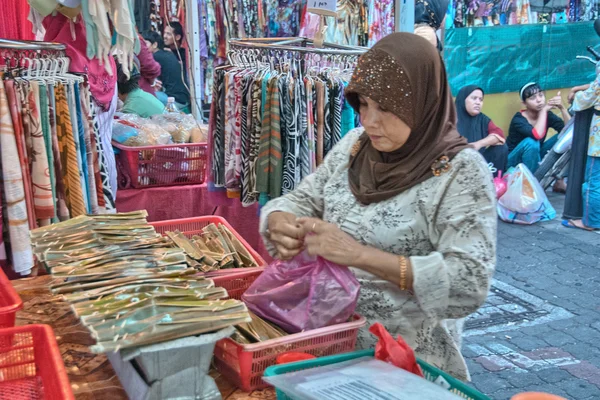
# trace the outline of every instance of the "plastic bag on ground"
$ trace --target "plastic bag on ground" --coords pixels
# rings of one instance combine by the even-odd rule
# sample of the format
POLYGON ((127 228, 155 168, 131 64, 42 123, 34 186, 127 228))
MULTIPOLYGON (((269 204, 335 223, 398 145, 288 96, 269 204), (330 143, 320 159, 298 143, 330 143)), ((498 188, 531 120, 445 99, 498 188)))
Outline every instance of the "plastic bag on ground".
POLYGON ((502 197, 498 200, 497 211, 499 216, 502 221, 520 224, 533 224, 540 221, 547 221, 556 218, 556 212, 549 201, 543 189, 537 180, 528 168, 523 164, 519 164, 511 174, 508 180, 507 190, 502 197))
POLYGON ((320 258, 311 257, 304 252, 289 261, 278 260, 269 265, 245 293, 242 298, 250 310, 261 317, 274 323, 290 334, 315 329, 346 322, 354 313, 359 294, 360 284, 349 269, 320 258))

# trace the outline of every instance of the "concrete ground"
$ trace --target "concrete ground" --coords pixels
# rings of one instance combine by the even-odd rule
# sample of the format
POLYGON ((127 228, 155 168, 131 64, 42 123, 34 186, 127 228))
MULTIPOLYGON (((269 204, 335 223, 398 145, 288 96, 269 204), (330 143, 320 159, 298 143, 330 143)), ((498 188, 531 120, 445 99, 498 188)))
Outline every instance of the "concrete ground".
POLYGON ((564 195, 548 194, 558 213, 554 221, 528 226, 516 225, 499 222, 498 239, 498 260, 494 283, 486 305, 467 321, 463 352, 468 361, 474 388, 494 399, 503 400, 523 391, 542 391, 577 400, 600 399, 600 234, 562 227, 561 223, 564 195))

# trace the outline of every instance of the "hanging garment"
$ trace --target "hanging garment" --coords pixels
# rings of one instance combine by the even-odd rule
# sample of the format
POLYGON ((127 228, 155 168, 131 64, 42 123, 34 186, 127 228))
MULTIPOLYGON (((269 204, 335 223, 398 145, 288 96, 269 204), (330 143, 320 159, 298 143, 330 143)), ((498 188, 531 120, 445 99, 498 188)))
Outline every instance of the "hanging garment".
POLYGON ((19 90, 19 86, 14 80, 7 80, 5 83, 5 88, 13 124, 13 130, 17 148, 18 161, 21 169, 21 174, 23 182, 23 188, 27 210, 27 214, 29 218, 28 223, 31 230, 36 228, 34 205, 33 204, 33 194, 31 188, 31 177, 25 142, 24 130, 21 117, 21 106, 19 90))
POLYGON ((316 161, 318 166, 322 163, 324 158, 325 124, 325 113, 326 109, 325 104, 326 104, 325 97, 325 84, 321 80, 317 80, 316 85, 317 107, 316 106, 317 114, 317 128, 316 151, 316 161))
POLYGON ((29 5, 26 1, 16 0, 2 1, 2 11, 0 14, 0 38, 15 40, 35 40, 32 24, 28 19, 29 11, 29 5))
MULTIPOLYGON (((81 18, 71 21, 60 13, 54 16, 50 15, 45 18, 43 22, 46 30, 45 41, 56 42, 66 45, 66 55, 70 58, 69 69, 70 72, 79 73, 83 73, 87 75, 89 86, 95 101, 105 112, 109 110, 116 88, 116 73, 109 73, 98 59, 88 56, 86 47, 89 42, 86 39, 86 29, 84 23, 81 18)), ((110 71, 116 71, 116 66, 113 57, 109 57, 110 71)), ((81 4, 85 5, 89 2, 85 1, 81 4)), ((89 43, 97 43, 97 37, 96 40, 89 43)))
POLYGON ((112 122, 116 107, 116 92, 108 112, 103 112, 98 105, 93 106, 94 118, 94 132, 96 136, 97 151, 100 159, 100 172, 102 184, 102 190, 105 206, 106 213, 112 213, 116 212, 115 203, 117 187, 116 164, 111 142, 112 132, 112 122))
POLYGON ((55 93, 56 89, 54 85, 50 84, 48 89, 49 105, 49 119, 51 131, 52 149, 53 154, 56 180, 57 206, 58 218, 62 221, 70 218, 70 214, 67 206, 66 193, 66 187, 62 164, 61 163, 61 156, 57 133, 57 117, 56 98, 55 93))
POLYGON ((79 172, 78 156, 71 119, 66 89, 65 85, 58 83, 55 89, 56 105, 56 116, 57 136, 59 145, 61 164, 63 167, 66 201, 71 217, 75 217, 86 214, 86 207, 84 201, 79 172))
POLYGON ((41 119, 42 132, 48 165, 48 176, 50 181, 50 185, 52 200, 52 204, 54 215, 51 222, 55 223, 59 221, 57 207, 57 192, 56 188, 57 184, 57 180, 55 172, 55 166, 54 157, 52 149, 52 133, 50 123, 50 107, 48 99, 48 90, 46 84, 39 84, 39 107, 41 119))
POLYGON ((83 118, 84 130, 88 167, 88 187, 90 199, 90 204, 93 214, 100 214, 100 203, 104 206, 103 196, 101 196, 102 190, 102 184, 100 174, 100 168, 94 131, 91 109, 91 98, 88 90, 86 86, 82 84, 80 86, 80 102, 83 118))
POLYGON ((25 199, 24 183, 17 145, 4 81, 0 80, 0 145, 2 165, 2 173, 8 225, 8 231, 11 245, 12 263, 15 272, 25 275, 29 274, 34 265, 29 232, 27 207, 25 199))
POLYGON ((379 40, 395 31, 394 20, 394 2, 391 0, 373 0, 369 2, 368 16, 369 34, 368 46, 371 47, 379 40))
POLYGON ((73 83, 69 83, 68 85, 65 85, 65 89, 71 122, 73 138, 75 144, 78 167, 78 173, 82 196, 85 207, 86 213, 90 213, 89 202, 87 190, 86 173, 87 167, 87 163, 84 159, 85 155, 85 149, 82 154, 81 135, 80 119, 75 104, 73 83))
POLYGON ((50 225, 52 219, 56 217, 56 213, 52 191, 52 185, 50 177, 48 156, 44 134, 42 128, 42 121, 40 113, 40 92, 38 82, 32 81, 29 88, 29 94, 28 98, 29 102, 28 117, 32 143, 32 170, 31 168, 33 194, 35 213, 40 226, 50 225))

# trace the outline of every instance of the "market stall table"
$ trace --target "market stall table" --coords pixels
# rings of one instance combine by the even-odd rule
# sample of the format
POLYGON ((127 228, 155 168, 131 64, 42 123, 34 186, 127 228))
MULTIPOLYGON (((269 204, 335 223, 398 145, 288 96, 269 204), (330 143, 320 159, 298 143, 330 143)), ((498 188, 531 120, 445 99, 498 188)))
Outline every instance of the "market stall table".
MULTIPOLYGON (((11 281, 24 303, 23 309, 17 313, 16 325, 22 325, 38 323, 50 325, 54 330, 70 381, 77 400, 101 400, 108 399, 113 400, 128 399, 111 365, 105 356, 91 353, 88 346, 94 343, 88 331, 80 323, 72 312, 68 303, 61 301, 58 297, 51 294, 48 287, 51 280, 51 276, 46 275, 33 278, 28 278, 11 281)), ((274 389, 268 389, 251 393, 244 393, 238 390, 215 371, 210 372, 215 379, 224 399, 229 400, 248 400, 253 399, 276 400, 274 389)))
POLYGON ((208 215, 216 215, 224 217, 243 238, 267 261, 271 260, 258 232, 259 218, 258 206, 243 207, 239 199, 228 199, 224 192, 210 192, 206 184, 192 185, 118 190, 116 205, 118 212, 130 212, 145 209, 148 213, 148 221, 151 222, 194 217, 208 215))

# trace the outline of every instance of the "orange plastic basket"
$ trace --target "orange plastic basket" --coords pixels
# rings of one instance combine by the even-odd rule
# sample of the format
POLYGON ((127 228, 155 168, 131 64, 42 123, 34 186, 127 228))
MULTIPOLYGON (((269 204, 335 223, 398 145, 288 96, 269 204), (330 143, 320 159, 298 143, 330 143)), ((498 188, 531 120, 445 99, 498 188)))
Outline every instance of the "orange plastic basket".
POLYGON ((0 329, 13 327, 15 325, 16 313, 19 310, 23 307, 22 301, 3 271, 0 268, 0 329))
POLYGON ((28 325, 12 328, 0 329, 0 399, 15 400, 35 400, 39 399, 56 400, 70 400, 74 398, 69 381, 59 349, 51 327, 44 325, 28 325))
POLYGON ((207 276, 214 280, 216 285, 224 288, 228 291, 229 297, 240 300, 242 295, 246 290, 262 272, 267 263, 243 238, 225 219, 219 216, 202 216, 190 218, 171 220, 150 223, 155 229, 159 233, 164 235, 168 231, 173 232, 177 230, 181 232, 188 238, 202 233, 202 229, 212 223, 219 225, 225 225, 233 234, 245 247, 260 266, 255 268, 231 269, 222 270, 207 274, 207 276))
POLYGON ((229 338, 218 341, 214 351, 214 361, 216 369, 231 382, 244 391, 249 392, 269 386, 262 378, 266 368, 276 364, 277 357, 288 352, 302 352, 318 357, 347 353, 355 350, 356 343, 359 329, 366 324, 366 319, 356 314, 351 321, 323 328, 303 332, 265 341, 260 343, 246 345, 240 344, 229 338))
POLYGON ((207 163, 207 143, 178 144, 140 147, 128 147, 113 141, 112 145, 120 151, 116 156, 119 166, 120 178, 125 181, 122 187, 129 187, 138 188, 198 184, 202 184, 205 179, 207 163))

